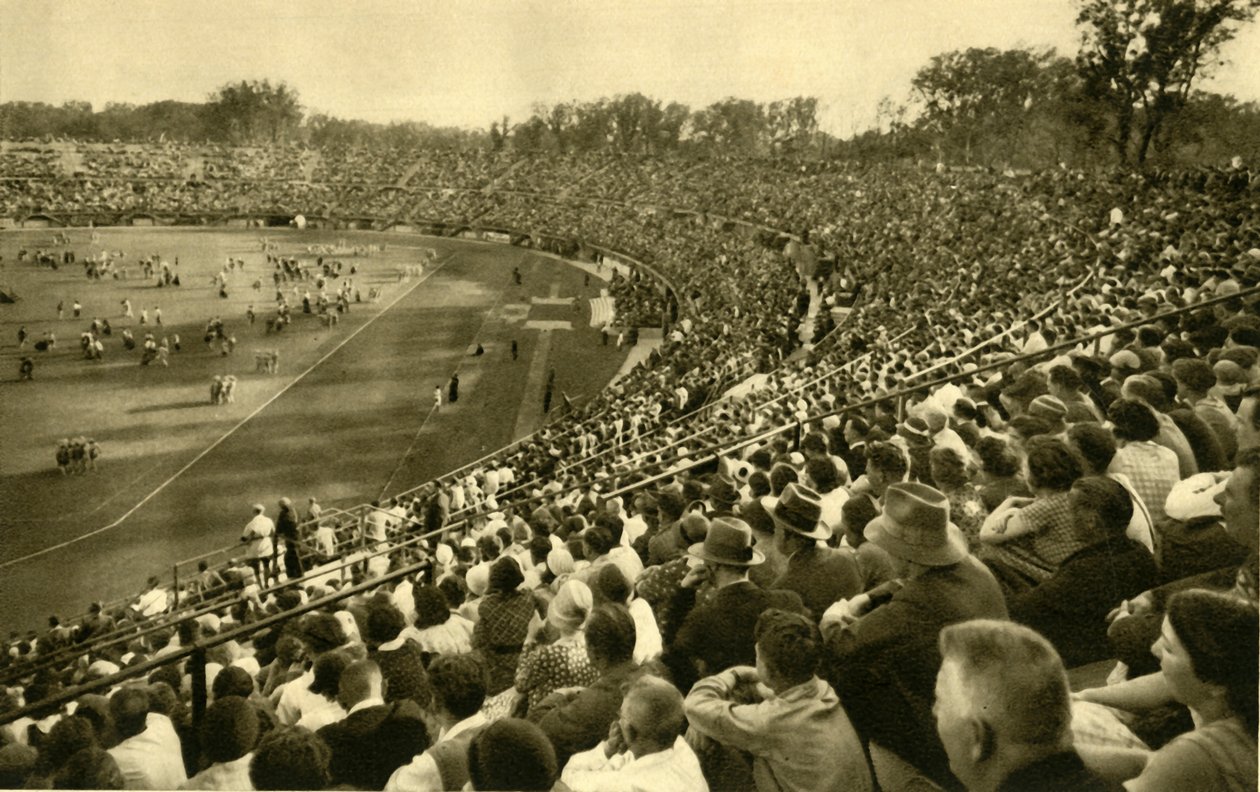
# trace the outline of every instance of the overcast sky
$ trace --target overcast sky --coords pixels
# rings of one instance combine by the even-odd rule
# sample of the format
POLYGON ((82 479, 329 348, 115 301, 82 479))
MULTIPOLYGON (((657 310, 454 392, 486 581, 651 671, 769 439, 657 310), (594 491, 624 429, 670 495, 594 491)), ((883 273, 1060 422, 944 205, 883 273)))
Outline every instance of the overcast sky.
MULTIPOLYGON (((442 125, 484 127, 503 113, 523 121, 534 103, 593 98, 635 91, 700 107, 729 95, 765 101, 797 95, 817 95, 823 104, 823 128, 844 137, 869 125, 882 95, 904 98, 912 74, 934 54, 969 47, 1051 46, 1068 55, 1077 50, 1071 0, 828 0, 820 2, 613 0, 290 0, 0 0, 0 100, 91 101, 99 111, 108 100, 141 103, 166 99, 201 101, 224 81, 267 77, 294 85, 307 109, 374 121, 421 120, 442 125)), ((1223 52, 1228 62, 1208 86, 1248 101, 1260 100, 1260 25, 1252 24, 1223 52)))

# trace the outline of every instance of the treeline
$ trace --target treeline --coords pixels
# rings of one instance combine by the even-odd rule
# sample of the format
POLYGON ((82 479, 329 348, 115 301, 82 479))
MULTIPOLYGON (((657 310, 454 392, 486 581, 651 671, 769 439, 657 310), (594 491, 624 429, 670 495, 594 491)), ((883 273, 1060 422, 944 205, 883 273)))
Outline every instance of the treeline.
POLYGON ((141 105, 110 103, 97 112, 89 102, 73 101, 57 106, 36 102, 11 102, 0 104, 0 134, 10 139, 55 137, 97 142, 166 140, 193 143, 215 143, 238 145, 304 144, 313 146, 354 145, 420 146, 424 147, 485 146, 486 132, 437 127, 417 122, 382 124, 336 118, 325 113, 305 113, 298 92, 283 82, 274 84, 266 79, 228 83, 211 94, 204 103, 164 101, 141 105))
POLYGON ((1050 50, 973 48, 936 55, 916 73, 902 101, 887 97, 878 105, 875 127, 843 141, 819 130, 819 99, 803 96, 765 103, 731 97, 699 109, 634 93, 607 98, 536 106, 526 120, 496 119, 485 132, 433 127, 422 123, 372 124, 303 111, 297 92, 283 83, 244 81, 223 86, 201 103, 160 102, 141 106, 110 104, 98 113, 83 101, 54 106, 16 101, 0 106, 0 131, 8 138, 55 136, 104 141, 165 139, 246 144, 304 143, 315 146, 472 147, 546 153, 605 151, 638 154, 685 151, 735 156, 780 156, 854 159, 864 161, 909 160, 1006 168, 1042 168, 1064 163, 1074 167, 1221 164, 1237 156, 1250 163, 1260 162, 1260 106, 1201 91, 1195 85, 1221 61, 1220 49, 1260 12, 1260 0, 1076 0, 1080 50, 1070 59, 1050 50))

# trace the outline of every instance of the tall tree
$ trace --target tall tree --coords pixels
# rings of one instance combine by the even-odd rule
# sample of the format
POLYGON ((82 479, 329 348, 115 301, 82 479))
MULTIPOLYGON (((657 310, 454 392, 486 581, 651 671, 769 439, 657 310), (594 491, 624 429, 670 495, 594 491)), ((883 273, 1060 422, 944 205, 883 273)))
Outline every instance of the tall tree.
POLYGON ((224 85, 209 96, 207 103, 207 117, 212 132, 216 137, 236 143, 272 143, 289 139, 297 130, 302 118, 302 109, 297 92, 282 81, 274 85, 268 80, 243 81, 224 85))
POLYGON ((1235 37, 1240 26, 1252 20, 1260 7, 1260 0, 1080 0, 1077 20, 1083 43, 1077 60, 1089 92, 1107 108, 1112 119, 1111 142, 1121 163, 1144 163, 1160 126, 1187 103, 1196 80, 1218 59, 1221 46, 1235 37))

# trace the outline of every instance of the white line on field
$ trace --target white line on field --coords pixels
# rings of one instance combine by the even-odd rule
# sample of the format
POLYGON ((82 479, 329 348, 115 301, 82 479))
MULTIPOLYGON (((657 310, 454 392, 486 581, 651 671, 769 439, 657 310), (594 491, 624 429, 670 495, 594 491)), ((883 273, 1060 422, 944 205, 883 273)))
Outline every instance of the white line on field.
POLYGON ((387 306, 356 329, 318 360, 202 451, 195 457, 137 503, 114 522, 70 539, 15 559, 0 562, 0 570, 63 548, 116 527, 163 490, 230 436, 260 413, 302 379, 336 353, 363 330, 389 311, 401 300, 407 296, 447 263, 453 259, 457 253, 452 253, 418 278, 415 284, 400 294, 387 306))

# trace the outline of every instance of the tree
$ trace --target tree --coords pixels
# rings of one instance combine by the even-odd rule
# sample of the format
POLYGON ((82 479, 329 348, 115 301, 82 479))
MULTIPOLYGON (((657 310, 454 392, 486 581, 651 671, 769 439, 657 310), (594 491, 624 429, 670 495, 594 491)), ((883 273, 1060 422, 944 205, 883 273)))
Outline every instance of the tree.
POLYGON ((1110 140, 1121 163, 1145 163, 1152 141, 1166 120, 1185 106, 1195 81, 1217 62, 1220 48, 1235 36, 1239 27, 1253 19, 1260 7, 1260 0, 1078 0, 1080 5, 1076 23, 1081 29, 1082 45, 1077 61, 1089 93, 1106 107, 1112 120, 1110 140))
POLYGON ((269 80, 241 81, 237 83, 228 83, 209 95, 206 111, 211 133, 220 139, 235 143, 273 143, 290 138, 297 130, 302 119, 302 110, 297 92, 282 81, 273 86, 269 80))
POLYGON ((770 104, 766 110, 768 130, 774 144, 786 150, 798 152, 810 147, 818 131, 818 99, 814 97, 803 97, 799 96, 791 99, 779 100, 770 104))
POLYGON ((971 48, 937 55, 918 71, 912 81, 912 96, 922 104, 923 112, 920 123, 937 134, 940 147, 961 146, 964 161, 971 162, 973 146, 980 140, 988 142, 990 151, 1009 149, 1005 144, 1018 133, 1035 98, 1044 95, 1047 86, 1043 78, 1047 68, 1055 59, 1053 49, 1039 52, 1025 49, 1005 50, 971 48))

